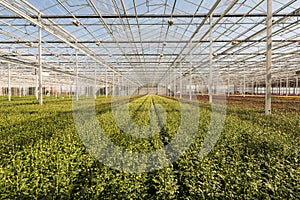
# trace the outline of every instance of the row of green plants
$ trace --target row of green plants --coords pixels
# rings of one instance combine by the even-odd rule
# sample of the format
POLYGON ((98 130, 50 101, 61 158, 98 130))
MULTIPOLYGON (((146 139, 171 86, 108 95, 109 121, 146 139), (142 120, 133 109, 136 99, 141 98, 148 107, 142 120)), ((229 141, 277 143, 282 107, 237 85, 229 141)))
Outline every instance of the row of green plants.
MULTIPOLYGON (((0 101, 0 199, 300 199, 300 180, 299 151, 300 115, 296 113, 290 114, 288 112, 278 113, 265 117, 262 109, 252 108, 245 108, 232 105, 228 106, 224 127, 216 145, 205 158, 199 155, 204 137, 210 126, 211 109, 209 104, 200 102, 199 129, 190 147, 174 162, 169 165, 153 171, 136 173, 125 172, 111 168, 105 165, 90 154, 89 150, 83 143, 82 139, 77 133, 73 118, 72 100, 68 98, 61 99, 47 98, 41 107, 33 97, 25 97, 11 102, 0 101)), ((138 126, 129 125, 130 133, 118 128, 112 108, 111 98, 98 97, 95 103, 97 116, 101 128, 113 144, 127 151, 144 152, 160 149, 169 143, 175 138, 180 126, 182 108, 176 99, 169 99, 162 97, 148 95, 129 99, 125 98, 121 99, 116 103, 117 111, 125 115, 128 109, 133 122, 138 126), (151 137, 142 137, 142 132, 151 133, 151 137)), ((119 123, 128 123, 125 119, 119 123)))

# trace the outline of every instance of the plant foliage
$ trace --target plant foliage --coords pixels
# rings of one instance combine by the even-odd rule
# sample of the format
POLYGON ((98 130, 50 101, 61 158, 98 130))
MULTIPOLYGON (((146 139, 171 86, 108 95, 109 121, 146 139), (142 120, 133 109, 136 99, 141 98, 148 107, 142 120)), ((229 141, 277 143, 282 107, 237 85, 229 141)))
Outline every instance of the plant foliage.
MULTIPOLYGON (((300 117, 299 113, 278 112, 267 118, 259 108, 245 108, 233 105, 228 106, 226 120, 222 134, 213 150, 206 157, 200 158, 199 153, 204 136, 209 128, 211 111, 208 104, 201 102, 199 129, 196 138, 189 148, 171 165, 155 171, 135 174, 117 171, 106 166, 89 154, 76 132, 72 116, 72 100, 67 98, 63 99, 47 98, 44 106, 39 106, 31 97, 19 98, 14 98, 12 102, 0 101, 0 199, 7 199, 300 199, 300 179, 299 152, 300 117)), ((98 97, 96 101, 97 117, 106 134, 113 143, 129 151, 146 152, 161 148, 174 138, 180 123, 180 110, 177 100, 156 96, 143 96, 130 99, 129 107, 130 114, 135 122, 141 125, 139 129, 133 129, 136 135, 143 132, 145 127, 149 128, 148 124, 152 123, 150 118, 154 116, 155 122, 161 126, 161 130, 153 130, 155 134, 148 138, 139 138, 123 132, 114 122, 109 98, 98 97)))

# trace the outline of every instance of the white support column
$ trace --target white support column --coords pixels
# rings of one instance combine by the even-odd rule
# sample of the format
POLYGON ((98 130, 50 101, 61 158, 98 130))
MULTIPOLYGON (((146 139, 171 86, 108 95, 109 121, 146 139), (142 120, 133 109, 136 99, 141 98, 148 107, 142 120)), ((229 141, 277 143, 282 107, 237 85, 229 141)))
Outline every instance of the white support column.
MULTIPOLYGON (((38 27, 38 57, 39 73, 39 104, 42 105, 43 103, 43 87, 42 72, 43 68, 42 70, 42 28, 40 27, 38 27)), ((41 16, 39 13, 39 22, 41 22, 41 16)))
POLYGON ((276 80, 276 90, 275 94, 278 95, 279 95, 279 80, 276 80))
POLYGON ((169 69, 169 75, 168 73, 169 77, 169 81, 168 88, 169 86, 168 91, 168 96, 171 96, 171 69, 169 69))
POLYGON ((127 85, 126 92, 127 97, 129 94, 129 81, 130 80, 126 79, 127 84, 125 85, 127 85))
POLYGON ((212 44, 213 46, 212 37, 212 15, 210 15, 209 20, 210 27, 209 34, 210 43, 209 46, 209 72, 208 89, 209 99, 209 103, 212 103, 212 81, 213 83, 212 78, 213 78, 212 75, 212 69, 213 61, 212 63, 213 57, 213 48, 212 44))
POLYGON ((96 95, 97 89, 96 90, 97 86, 97 83, 96 76, 97 78, 96 73, 96 65, 95 63, 94 70, 94 82, 93 93, 94 99, 96 99, 96 95))
POLYGON ((214 94, 218 94, 219 78, 219 76, 216 77, 216 82, 214 86, 214 94))
POLYGON ((280 87, 281 81, 279 80, 281 80, 280 78, 277 82, 277 94, 280 95, 280 89, 281 85, 280 87))
POLYGON ((254 94, 254 80, 252 78, 251 83, 251 93, 253 97, 254 94))
POLYGON ((279 95, 281 95, 281 90, 282 86, 281 77, 279 80, 279 95))
POLYGON ((124 96, 128 95, 127 94, 127 80, 125 77, 123 81, 124 87, 123 85, 124 89, 124 96))
POLYGON ((40 99, 39 98, 38 93, 39 82, 38 81, 39 79, 38 70, 36 67, 35 70, 36 81, 35 86, 35 92, 36 100, 40 99))
POLYGON ((124 81, 124 76, 122 76, 121 79, 121 83, 120 92, 122 96, 125 96, 125 91, 124 93, 125 89, 124 84, 125 86, 124 81))
POLYGON ((90 83, 90 81, 87 81, 87 84, 86 89, 87 87, 86 92, 86 96, 91 96, 92 95, 92 91, 90 90, 92 90, 92 86, 90 86, 94 84, 90 83))
POLYGON ((289 94, 289 78, 287 74, 286 81, 286 96, 290 95, 289 94))
POLYGON ((69 85, 69 98, 71 98, 72 92, 72 85, 69 85))
POLYGON ((76 75, 75 79, 76 83, 75 90, 76 101, 78 101, 79 97, 79 87, 78 72, 78 51, 76 48, 75 59, 76 64, 75 69, 75 75, 76 75))
POLYGON ((272 0, 267 0, 267 44, 266 65, 266 82, 265 101, 265 114, 267 115, 271 114, 271 77, 272 59, 272 0))
POLYGON ((168 93, 168 83, 166 79, 165 86, 166 91, 164 92, 166 92, 166 96, 170 95, 168 93))
POLYGON ((182 97, 182 62, 180 62, 180 78, 179 76, 180 82, 180 100, 182 97))
POLYGON ((189 81, 189 99, 192 100, 192 75, 190 71, 189 76, 190 74, 189 81))
POLYGON ((274 92, 273 81, 271 79, 271 95, 275 93, 274 92))
POLYGON ((297 76, 296 78, 296 82, 295 86, 296 84, 296 89, 295 94, 298 95, 300 94, 300 92, 298 82, 299 80, 297 76))
POLYGON ((245 63, 244 65, 243 68, 244 66, 243 71, 243 97, 245 97, 246 89, 245 75, 245 63))
POLYGON ((11 65, 12 64, 8 63, 8 101, 11 101, 11 65))
POLYGON ((18 83, 19 81, 18 90, 18 96, 21 97, 22 97, 22 88, 20 84, 21 82, 22 84, 21 75, 19 72, 18 77, 18 83))
POLYGON ((227 84, 227 96, 229 96, 230 90, 230 77, 228 73, 227 84))
POLYGON ((258 95, 258 91, 257 78, 255 81, 255 95, 258 95))
POLYGON ((55 84, 54 82, 55 86, 54 89, 55 87, 55 98, 59 97, 58 96, 58 90, 57 83, 58 85, 57 80, 57 73, 55 73, 55 84))
MULTIPOLYGON (((293 84, 293 95, 296 95, 296 82, 293 84)), ((296 81, 296 77, 295 80, 296 81)))
POLYGON ((108 96, 108 86, 107 73, 107 66, 105 69, 105 93, 106 99, 108 96))
POLYGON ((147 95, 149 92, 149 81, 147 81, 147 95))
POLYGON ((173 73, 174 79, 173 83, 174 89, 174 97, 176 97, 176 73, 175 68, 174 66, 173 73))
POLYGON ((113 75, 112 80, 113 78, 112 83, 112 96, 116 95, 114 94, 115 92, 115 76, 113 71, 113 75))

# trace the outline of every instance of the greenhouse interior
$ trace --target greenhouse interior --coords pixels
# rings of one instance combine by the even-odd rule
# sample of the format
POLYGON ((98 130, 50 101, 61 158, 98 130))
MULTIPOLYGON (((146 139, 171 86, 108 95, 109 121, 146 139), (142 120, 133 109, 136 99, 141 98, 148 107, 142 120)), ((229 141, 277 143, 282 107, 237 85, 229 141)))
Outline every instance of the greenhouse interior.
POLYGON ((92 0, 0 0, 0 177, 0 199, 300 199, 300 19, 300 0, 280 1, 276 0, 92 0))

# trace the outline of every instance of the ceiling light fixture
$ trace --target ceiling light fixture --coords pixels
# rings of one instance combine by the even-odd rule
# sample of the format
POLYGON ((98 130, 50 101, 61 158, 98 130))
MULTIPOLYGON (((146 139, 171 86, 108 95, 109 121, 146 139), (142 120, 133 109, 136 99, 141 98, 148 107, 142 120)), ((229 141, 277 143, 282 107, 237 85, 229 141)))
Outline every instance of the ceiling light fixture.
POLYGON ((31 26, 36 27, 36 24, 35 24, 31 22, 30 23, 31 26))
POLYGON ((34 45, 33 42, 26 42, 26 45, 30 47, 32 47, 34 45))
POLYGON ((239 44, 239 41, 235 40, 232 40, 231 44, 232 42, 232 46, 233 45, 239 44))
POLYGON ((173 20, 171 19, 168 20, 168 25, 171 26, 174 24, 173 20))
POLYGON ((81 24, 79 20, 75 19, 71 21, 73 22, 72 23, 76 26, 80 26, 81 24))

